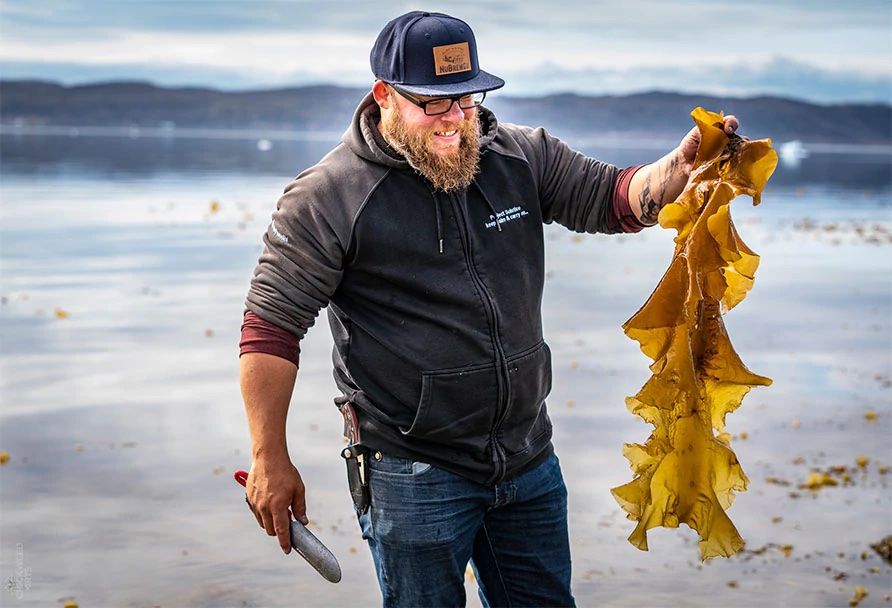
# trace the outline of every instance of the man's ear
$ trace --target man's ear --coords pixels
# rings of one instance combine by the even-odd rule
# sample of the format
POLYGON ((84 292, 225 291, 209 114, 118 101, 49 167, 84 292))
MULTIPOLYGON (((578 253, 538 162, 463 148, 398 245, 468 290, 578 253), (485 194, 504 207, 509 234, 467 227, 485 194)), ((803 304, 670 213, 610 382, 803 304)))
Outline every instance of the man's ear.
POLYGON ((387 85, 382 80, 376 80, 372 88, 372 92, 375 102, 383 109, 389 109, 392 103, 387 85))

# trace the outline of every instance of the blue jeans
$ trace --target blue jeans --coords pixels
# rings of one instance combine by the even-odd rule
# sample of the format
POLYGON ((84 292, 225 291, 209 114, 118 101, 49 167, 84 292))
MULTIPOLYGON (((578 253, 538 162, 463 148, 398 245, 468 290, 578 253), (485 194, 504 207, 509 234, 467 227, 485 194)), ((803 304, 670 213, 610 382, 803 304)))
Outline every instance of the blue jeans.
POLYGON ((575 606, 570 589, 571 568, 567 524, 567 494, 557 457, 553 453, 544 462, 514 478, 491 486, 480 484, 428 464, 386 455, 380 461, 370 458, 371 508, 359 517, 359 522, 372 554, 385 607, 465 606, 464 576, 469 560, 477 579, 480 598, 484 606, 575 606))

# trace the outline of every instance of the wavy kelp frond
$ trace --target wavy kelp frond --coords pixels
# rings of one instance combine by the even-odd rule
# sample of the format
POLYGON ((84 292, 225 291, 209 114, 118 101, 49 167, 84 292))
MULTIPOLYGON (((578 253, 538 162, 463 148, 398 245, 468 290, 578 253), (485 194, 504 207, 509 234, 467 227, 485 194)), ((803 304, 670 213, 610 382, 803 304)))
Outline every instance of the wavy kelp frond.
POLYGON ((646 303, 622 326, 627 335, 638 342, 643 353, 651 359, 652 376, 635 396, 626 399, 628 409, 655 427, 645 444, 626 444, 623 451, 636 477, 630 482, 611 491, 619 504, 638 523, 628 540, 639 549, 647 550, 647 530, 656 527, 677 527, 681 522, 699 532, 701 559, 735 554, 745 543, 724 510, 730 507, 736 493, 747 489, 748 480, 730 446, 730 437, 725 429, 725 416, 737 409, 752 386, 771 384, 771 379, 750 372, 733 349, 721 315, 741 302, 752 287, 760 258, 741 239, 731 220, 729 202, 742 193, 751 196, 758 205, 761 192, 776 167, 777 157, 768 140, 750 141, 724 135, 722 116, 697 107, 691 114, 701 133, 701 142, 690 179, 679 199, 660 210, 660 226, 677 230, 673 261, 646 303))

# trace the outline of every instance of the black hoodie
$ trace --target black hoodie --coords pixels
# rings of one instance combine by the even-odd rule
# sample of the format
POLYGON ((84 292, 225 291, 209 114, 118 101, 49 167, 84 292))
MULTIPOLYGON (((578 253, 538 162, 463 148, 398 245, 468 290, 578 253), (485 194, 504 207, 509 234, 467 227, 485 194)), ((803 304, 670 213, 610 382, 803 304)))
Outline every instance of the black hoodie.
POLYGON ((543 224, 555 221, 577 232, 621 232, 610 203, 619 169, 584 156, 543 130, 498 123, 491 112, 481 107, 480 171, 468 189, 447 193, 438 191, 403 159, 390 152, 377 132, 378 108, 370 94, 361 103, 340 145, 288 185, 264 237, 265 246, 255 271, 245 307, 263 319, 302 337, 326 304, 334 342, 334 377, 342 394, 335 402, 351 401, 357 407, 364 444, 371 448, 433 464, 484 484, 510 477, 551 451, 551 425, 544 402, 551 388, 551 355, 542 335, 541 304, 544 280, 543 224))

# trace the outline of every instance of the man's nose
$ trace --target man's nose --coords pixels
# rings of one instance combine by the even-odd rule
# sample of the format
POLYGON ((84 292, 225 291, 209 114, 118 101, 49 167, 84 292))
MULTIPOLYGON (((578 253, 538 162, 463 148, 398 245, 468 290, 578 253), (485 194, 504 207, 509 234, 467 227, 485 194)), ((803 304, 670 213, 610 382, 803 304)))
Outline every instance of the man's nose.
POLYGON ((465 118, 464 110, 460 108, 459 102, 458 100, 454 100, 450 109, 444 117, 456 121, 461 121, 465 118))

